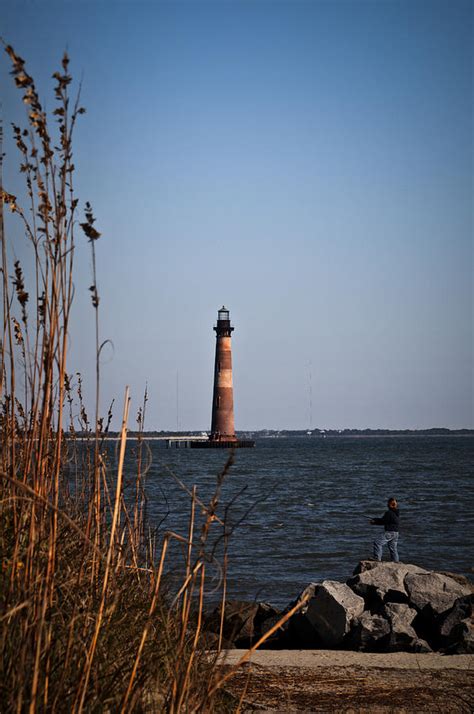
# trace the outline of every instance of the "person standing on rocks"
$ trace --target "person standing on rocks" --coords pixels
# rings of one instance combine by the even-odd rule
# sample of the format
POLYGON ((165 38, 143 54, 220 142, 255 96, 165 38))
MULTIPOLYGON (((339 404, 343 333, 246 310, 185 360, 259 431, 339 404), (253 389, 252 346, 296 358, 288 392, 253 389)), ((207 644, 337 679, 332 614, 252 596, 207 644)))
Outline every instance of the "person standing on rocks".
POLYGON ((399 512, 397 500, 392 496, 387 500, 388 509, 381 518, 374 518, 369 520, 372 525, 384 525, 384 532, 377 536, 373 543, 373 552, 374 558, 378 561, 382 561, 382 555, 383 545, 388 545, 392 562, 399 562, 398 548, 399 528, 399 512))

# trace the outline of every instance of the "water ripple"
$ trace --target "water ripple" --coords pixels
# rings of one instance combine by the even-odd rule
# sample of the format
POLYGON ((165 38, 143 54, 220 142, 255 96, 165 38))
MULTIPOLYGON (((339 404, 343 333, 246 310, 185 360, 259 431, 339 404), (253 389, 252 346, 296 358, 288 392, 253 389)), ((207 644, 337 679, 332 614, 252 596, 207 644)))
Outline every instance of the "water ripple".
MULTIPOLYGON (((474 437, 406 437, 260 439, 255 449, 237 451, 235 463, 224 485, 223 500, 227 503, 246 487, 231 509, 231 519, 237 523, 254 506, 234 533, 230 551, 229 594, 233 597, 265 599, 277 605, 285 605, 308 582, 327 578, 345 580, 359 560, 371 555, 371 544, 377 529, 369 525, 367 517, 383 514, 387 497, 393 494, 400 500, 401 514, 400 559, 431 568, 467 572, 473 567, 474 537, 474 516, 467 495, 471 490, 474 437)), ((218 474, 226 461, 227 453, 213 450, 166 450, 152 441, 153 463, 147 477, 148 514, 151 526, 158 523, 170 508, 164 527, 186 533, 190 502, 169 475, 170 468, 189 488, 196 483, 199 497, 204 500, 212 494, 218 474)))

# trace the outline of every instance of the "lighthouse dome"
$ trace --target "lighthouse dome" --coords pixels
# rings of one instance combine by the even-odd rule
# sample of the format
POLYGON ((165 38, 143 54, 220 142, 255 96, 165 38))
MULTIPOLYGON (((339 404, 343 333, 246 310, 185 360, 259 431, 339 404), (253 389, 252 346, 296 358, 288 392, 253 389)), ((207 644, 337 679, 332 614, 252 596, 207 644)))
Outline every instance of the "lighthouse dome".
POLYGON ((218 321, 227 321, 230 319, 229 316, 229 310, 224 306, 222 306, 222 308, 218 310, 218 321))

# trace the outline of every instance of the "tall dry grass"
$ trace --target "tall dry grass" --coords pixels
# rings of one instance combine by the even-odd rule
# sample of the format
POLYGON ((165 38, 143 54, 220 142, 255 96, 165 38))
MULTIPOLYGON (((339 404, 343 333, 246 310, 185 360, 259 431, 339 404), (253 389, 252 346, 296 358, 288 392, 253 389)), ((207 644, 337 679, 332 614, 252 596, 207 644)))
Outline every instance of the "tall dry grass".
MULTIPOLYGON (((0 711, 5 712, 133 712, 223 712, 239 709, 240 703, 229 700, 222 688, 234 670, 223 671, 217 664, 222 644, 222 627, 214 653, 206 652, 203 625, 207 571, 216 558, 216 544, 223 544, 220 587, 223 606, 226 595, 227 546, 232 530, 228 522, 228 506, 222 503, 222 488, 233 459, 232 453, 217 479, 213 497, 204 504, 195 490, 182 485, 190 513, 187 533, 147 532, 145 479, 150 457, 144 436, 147 393, 137 415, 138 433, 134 474, 124 472, 130 402, 128 387, 124 394, 122 424, 115 463, 105 440, 113 413, 102 417, 99 411, 100 355, 105 343, 100 341, 99 316, 100 301, 96 278, 95 243, 100 238, 91 206, 86 202, 84 220, 80 220, 74 187, 73 132, 84 110, 80 103, 80 91, 72 97, 68 55, 53 76, 56 107, 48 118, 23 59, 9 46, 4 46, 12 67, 11 74, 27 108, 26 128, 13 125, 13 135, 20 157, 19 169, 24 178, 24 196, 20 200, 2 187, 3 139, 0 135, 0 231, 3 315, 0 351, 0 632, 2 655, 0 666, 0 711), (96 344, 96 373, 94 417, 90 419, 83 399, 82 378, 68 373, 68 338, 74 292, 74 257, 78 225, 90 244, 93 269, 91 296, 96 344), (15 241, 20 241, 28 268, 10 257, 11 242, 5 234, 4 208, 16 217, 15 241), (164 573, 181 572, 181 581, 173 589, 164 573), (181 544, 179 563, 172 542, 181 544)), ((281 622, 264 636, 269 637, 281 622)))
POLYGON ((189 532, 184 535, 169 533, 147 540, 144 481, 148 457, 143 434, 147 396, 139 411, 135 477, 127 493, 123 481, 130 399, 126 389, 117 462, 112 468, 104 442, 112 413, 104 419, 99 414, 100 363, 99 300, 95 271, 95 243, 99 238, 91 206, 86 203, 84 220, 80 220, 74 186, 73 135, 76 124, 83 112, 78 94, 72 98, 68 56, 64 54, 60 70, 53 75, 56 106, 48 118, 23 59, 6 45, 14 81, 27 108, 26 129, 13 125, 13 135, 20 154, 20 171, 25 180, 24 200, 16 198, 1 185, 0 214, 3 314, 0 356, 1 433, 0 486, 1 609, 0 634, 3 654, 0 675, 1 711, 203 711, 222 710, 225 705, 216 685, 218 675, 211 658, 202 654, 201 640, 206 572, 206 544, 211 527, 225 524, 216 514, 219 492, 225 472, 219 477, 215 497, 205 506, 192 491, 189 532), (68 373, 68 338, 74 289, 73 281, 76 234, 79 223, 92 251, 93 281, 90 289, 96 336, 96 399, 94 419, 90 421, 82 397, 82 380, 68 373), (185 576, 176 593, 164 592, 163 579, 171 540, 180 540, 184 548, 185 576), (4 223, 4 208, 12 212, 21 226, 29 278, 19 260, 12 263, 4 223), (195 508, 204 509, 204 526, 196 533, 195 508), (78 440, 76 426, 86 438, 78 440))

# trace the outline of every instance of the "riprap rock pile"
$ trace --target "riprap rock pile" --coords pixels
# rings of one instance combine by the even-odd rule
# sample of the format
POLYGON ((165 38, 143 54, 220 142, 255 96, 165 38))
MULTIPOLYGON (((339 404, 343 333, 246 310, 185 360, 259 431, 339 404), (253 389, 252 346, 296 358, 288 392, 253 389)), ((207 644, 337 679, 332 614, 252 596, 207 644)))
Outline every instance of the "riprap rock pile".
MULTIPOLYGON (((389 562, 361 561, 346 583, 328 580, 311 583, 280 613, 266 603, 227 602, 224 614, 224 636, 226 646, 247 647, 271 629, 285 613, 290 611, 305 595, 309 596, 308 602, 269 638, 262 647, 278 649, 334 648, 378 652, 422 652, 439 651, 451 654, 474 654, 474 624, 473 619, 474 585, 464 576, 449 573, 428 571, 415 565, 389 562)), ((218 632, 222 613, 217 609, 207 620, 207 632, 218 632)))

